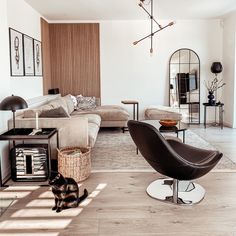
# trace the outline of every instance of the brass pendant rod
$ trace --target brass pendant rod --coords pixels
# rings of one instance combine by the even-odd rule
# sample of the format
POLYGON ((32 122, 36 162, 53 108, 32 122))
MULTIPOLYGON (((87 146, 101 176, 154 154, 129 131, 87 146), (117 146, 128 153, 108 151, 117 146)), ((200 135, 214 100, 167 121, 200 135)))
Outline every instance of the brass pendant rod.
POLYGON ((175 22, 170 22, 170 23, 161 28, 162 29, 157 30, 151 34, 148 35, 139 40, 134 42, 133 45, 135 45, 147 38, 151 36, 153 36, 160 31, 168 27, 173 25, 174 23, 175 22))
POLYGON ((151 44, 150 53, 153 53, 153 0, 151 0, 151 18, 150 16, 151 20, 151 44))
POLYGON ((162 27, 155 19, 152 14, 150 14, 142 4, 143 3, 139 3, 139 5, 149 16, 158 26, 161 30, 162 27))

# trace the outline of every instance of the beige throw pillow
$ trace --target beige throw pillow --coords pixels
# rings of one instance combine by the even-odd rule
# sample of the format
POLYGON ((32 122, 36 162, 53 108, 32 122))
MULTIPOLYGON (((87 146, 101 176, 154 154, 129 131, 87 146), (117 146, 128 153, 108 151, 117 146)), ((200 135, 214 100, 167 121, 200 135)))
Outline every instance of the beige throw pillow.
POLYGON ((40 117, 56 118, 63 117, 70 117, 70 116, 65 109, 61 106, 59 107, 54 109, 42 111, 42 114, 41 112, 40 117))

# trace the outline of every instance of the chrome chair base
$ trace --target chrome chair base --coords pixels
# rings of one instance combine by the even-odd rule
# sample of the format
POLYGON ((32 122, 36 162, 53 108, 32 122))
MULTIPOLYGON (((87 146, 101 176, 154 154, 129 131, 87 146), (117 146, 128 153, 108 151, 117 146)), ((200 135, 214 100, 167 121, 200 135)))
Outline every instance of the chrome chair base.
POLYGON ((205 194, 205 190, 201 185, 187 181, 181 181, 174 179, 160 179, 151 183, 147 188, 147 193, 150 197, 166 202, 177 204, 186 205, 190 205, 198 203, 204 198, 205 194))

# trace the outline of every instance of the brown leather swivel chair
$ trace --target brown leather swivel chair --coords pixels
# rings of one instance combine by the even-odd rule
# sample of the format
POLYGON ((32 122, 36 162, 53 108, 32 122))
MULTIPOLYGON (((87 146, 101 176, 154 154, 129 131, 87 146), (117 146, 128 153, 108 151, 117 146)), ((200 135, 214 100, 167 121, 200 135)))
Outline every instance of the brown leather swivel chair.
POLYGON ((200 149, 174 140, 166 140, 154 126, 144 122, 130 120, 128 123, 128 127, 132 138, 140 152, 146 160, 155 170, 163 175, 170 177, 171 179, 160 179, 153 182, 147 187, 147 193, 152 197, 161 200, 171 202, 178 204, 192 204, 200 202, 203 198, 205 194, 204 188, 198 184, 189 181, 200 177, 208 173, 218 162, 221 158, 223 154, 217 151, 200 149))

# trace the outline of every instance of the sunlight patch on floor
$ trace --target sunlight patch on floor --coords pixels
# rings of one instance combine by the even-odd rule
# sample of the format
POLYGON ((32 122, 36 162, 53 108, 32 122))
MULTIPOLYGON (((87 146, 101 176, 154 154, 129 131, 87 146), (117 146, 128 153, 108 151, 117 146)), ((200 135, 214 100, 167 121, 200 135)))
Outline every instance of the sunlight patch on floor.
POLYGON ((36 190, 40 188, 39 186, 10 186, 5 189, 2 191, 31 191, 36 190))
POLYGON ((107 185, 106 183, 103 183, 99 184, 96 188, 96 190, 100 190, 104 189, 107 185))
POLYGON ((99 190, 97 190, 93 191, 92 193, 90 193, 88 197, 91 198, 93 198, 97 196, 100 192, 99 190))
POLYGON ((29 218, 36 217, 73 217, 77 216, 81 213, 83 209, 81 208, 73 208, 61 211, 60 213, 55 213, 57 212, 50 210, 52 209, 46 208, 48 209, 25 209, 19 210, 12 214, 11 217, 20 217, 18 218, 25 217, 31 217, 29 218))
POLYGON ((86 198, 88 199, 83 200, 79 205, 79 206, 84 207, 90 204, 92 200, 93 199, 86 198))
POLYGON ((16 198, 3 198, 5 199, 1 198, 0 199, 0 208, 5 208, 10 206, 11 205, 15 204, 16 200, 13 200, 16 198))
POLYGON ((0 192, 0 198, 23 198, 29 195, 31 192, 0 192))
POLYGON ((53 191, 47 191, 43 192, 42 194, 40 194, 38 198, 54 198, 54 196, 52 192, 53 191))
POLYGON ((56 219, 44 220, 39 219, 35 220, 7 220, 0 223, 0 228, 1 230, 6 229, 48 229, 56 229, 56 230, 60 229, 64 229, 70 224, 72 220, 70 219, 56 219))
POLYGON ((54 199, 36 199, 31 201, 25 206, 28 207, 53 207, 54 205, 54 199))
POLYGON ((98 184, 98 186, 96 187, 96 191, 95 189, 92 193, 89 194, 88 198, 87 198, 81 203, 80 204, 81 207, 84 207, 88 205, 92 202, 93 198, 95 198, 101 191, 102 190, 108 185, 105 183, 100 183, 102 184, 98 184))
MULTIPOLYGON (((32 200, 28 199, 29 203, 25 203, 24 209, 15 209, 14 213, 11 214, 10 219, 0 222, 0 229, 7 232, 3 234, 1 231, 0 235, 6 235, 12 236, 16 235, 29 236, 58 236, 60 232, 40 233, 21 233, 14 233, 14 231, 21 230, 27 231, 28 230, 35 230, 36 232, 40 230, 47 230, 58 231, 67 228, 73 219, 75 217, 79 216, 82 211, 96 198, 107 185, 106 183, 99 183, 95 188, 84 201, 81 202, 77 208, 64 209, 59 213, 57 213, 51 209, 54 205, 54 196, 51 190, 45 189, 45 191, 41 192, 37 198, 32 200)), ((9 192, 5 191, 0 193, 8 197, 13 195, 15 197, 22 198, 27 196, 33 191, 38 189, 38 187, 34 188, 33 186, 26 186, 25 189, 23 185, 19 190, 19 186, 12 186, 9 190, 16 192, 9 192), (30 192, 27 190, 33 190, 30 192), (19 191, 22 190, 22 192, 19 191)))

